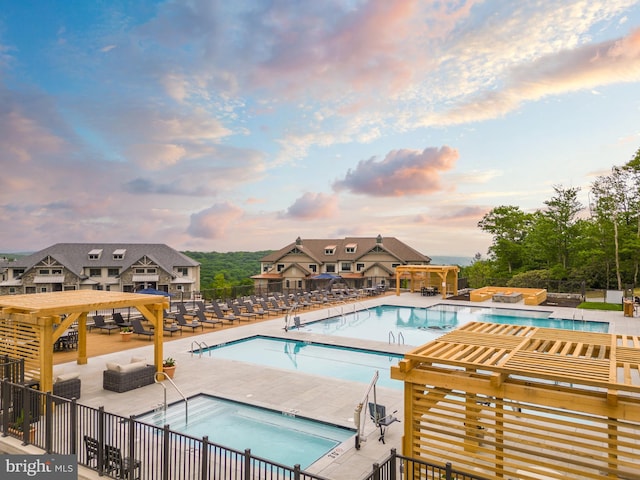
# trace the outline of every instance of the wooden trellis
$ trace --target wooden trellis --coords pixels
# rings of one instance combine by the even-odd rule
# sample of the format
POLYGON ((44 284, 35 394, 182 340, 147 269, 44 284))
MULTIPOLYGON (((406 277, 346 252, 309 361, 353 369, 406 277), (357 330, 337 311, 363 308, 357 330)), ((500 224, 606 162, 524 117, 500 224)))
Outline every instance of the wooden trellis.
POLYGON ((405 413, 403 451, 405 455, 437 462, 450 461, 458 468, 487 478, 506 479, 573 478, 590 479, 613 478, 640 479, 640 340, 637 336, 607 334, 474 322, 409 352, 397 367, 392 367, 391 377, 405 382, 405 413))
POLYGON ((163 309, 168 308, 168 301, 165 296, 91 290, 76 290, 70 291, 19 295, 0 296, 0 353, 15 358, 25 358, 25 377, 30 380, 39 380, 41 391, 52 391, 53 359, 53 345, 62 333, 74 323, 78 324, 78 364, 87 364, 86 338, 86 320, 88 312, 133 307, 155 326, 154 347, 154 363, 160 372, 162 368, 163 324, 163 309))

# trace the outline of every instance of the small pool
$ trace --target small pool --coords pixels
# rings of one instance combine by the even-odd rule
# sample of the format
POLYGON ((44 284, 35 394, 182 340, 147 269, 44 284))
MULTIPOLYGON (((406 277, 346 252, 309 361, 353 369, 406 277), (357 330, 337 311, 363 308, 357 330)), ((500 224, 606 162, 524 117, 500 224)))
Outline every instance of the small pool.
POLYGON ((606 333, 609 328, 608 322, 596 322, 550 318, 550 312, 544 311, 481 307, 459 305, 439 304, 428 308, 383 305, 372 308, 306 324, 301 327, 301 331, 326 335, 332 335, 419 346, 434 340, 445 333, 468 323, 476 321, 506 324, 527 325, 542 327, 606 333))
POLYGON ((403 383, 389 378, 389 369, 401 360, 404 356, 384 352, 310 342, 261 336, 255 336, 215 346, 202 350, 202 358, 221 358, 251 363, 263 366, 294 370, 304 373, 335 378, 368 384, 377 370, 381 373, 377 386, 399 389, 403 388, 403 383))
POLYGON ((138 416, 136 420, 157 426, 169 425, 171 430, 197 437, 208 436, 210 442, 229 448, 240 451, 250 448, 253 455, 292 467, 298 463, 304 470, 313 463, 342 443, 352 438, 356 434, 355 430, 296 416, 290 412, 280 412, 222 399, 204 394, 200 394, 190 398, 188 403, 189 415, 186 420, 184 403, 180 402, 170 405, 166 411, 151 412, 138 416))

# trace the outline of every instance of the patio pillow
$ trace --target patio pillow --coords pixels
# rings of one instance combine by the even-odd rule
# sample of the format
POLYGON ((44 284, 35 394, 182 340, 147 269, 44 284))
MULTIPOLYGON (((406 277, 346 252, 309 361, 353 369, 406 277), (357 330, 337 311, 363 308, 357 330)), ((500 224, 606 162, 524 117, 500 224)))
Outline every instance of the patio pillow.
POLYGON ((57 376, 54 383, 61 382, 74 379, 79 378, 79 373, 75 372, 76 373, 71 373, 61 374, 57 376))
POLYGON ((118 364, 114 362, 107 362, 106 365, 107 370, 116 371, 120 370, 119 369, 119 364, 118 364))
POLYGON ((146 362, 146 358, 144 357, 138 357, 134 356, 132 357, 131 358, 130 363, 146 362))
POLYGON ((134 362, 127 364, 118 366, 118 371, 121 373, 125 373, 137 370, 146 367, 146 363, 144 362, 134 362))

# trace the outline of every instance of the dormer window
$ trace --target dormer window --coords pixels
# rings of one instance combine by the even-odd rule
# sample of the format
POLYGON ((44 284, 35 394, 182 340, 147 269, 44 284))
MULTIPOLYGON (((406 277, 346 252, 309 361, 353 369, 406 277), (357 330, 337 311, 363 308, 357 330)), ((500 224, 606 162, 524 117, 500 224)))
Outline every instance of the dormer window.
POLYGON ((117 249, 113 251, 113 259, 116 260, 120 260, 124 259, 125 253, 126 253, 126 249, 117 249))
POLYGON ((324 250, 325 255, 335 255, 336 245, 329 245, 325 247, 324 250))
POLYGON ((357 244, 355 243, 351 244, 347 244, 345 247, 345 253, 355 253, 357 249, 357 244))
POLYGON ((103 249, 92 249, 88 254, 89 261, 90 260, 96 260, 100 259, 103 249))

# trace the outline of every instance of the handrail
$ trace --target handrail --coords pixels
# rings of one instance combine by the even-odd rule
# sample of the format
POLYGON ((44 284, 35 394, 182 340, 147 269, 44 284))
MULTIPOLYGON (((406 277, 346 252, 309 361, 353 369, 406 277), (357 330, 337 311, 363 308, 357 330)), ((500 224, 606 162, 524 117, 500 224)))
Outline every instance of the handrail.
POLYGON ((395 344, 395 336, 392 331, 389 331, 389 335, 388 336, 389 340, 388 343, 393 344, 395 344))
POLYGON ((199 357, 201 357, 203 353, 203 349, 205 349, 206 348, 209 354, 209 356, 211 356, 211 352, 209 349, 209 347, 205 341, 201 341, 201 342, 195 340, 191 342, 191 354, 193 357, 194 345, 194 344, 198 346, 199 350, 199 357))
POLYGON ((399 331, 398 334, 398 342, 399 346, 401 344, 400 342, 402 339, 402 345, 404 345, 405 344, 405 340, 403 335, 401 331, 399 331))
POLYGON ((164 390, 164 396, 163 409, 166 415, 167 405, 167 388, 164 383, 160 380, 158 380, 158 375, 160 374, 164 376, 166 381, 167 380, 170 382, 179 394, 183 399, 185 403, 185 423, 188 423, 188 399, 168 375, 166 372, 156 372, 154 375, 154 382, 162 386, 164 390))

